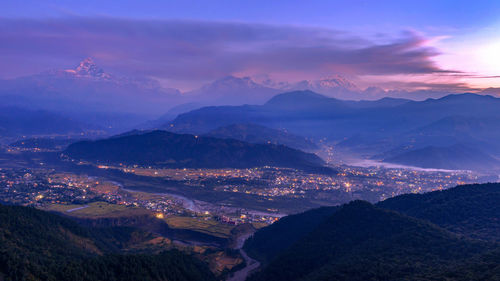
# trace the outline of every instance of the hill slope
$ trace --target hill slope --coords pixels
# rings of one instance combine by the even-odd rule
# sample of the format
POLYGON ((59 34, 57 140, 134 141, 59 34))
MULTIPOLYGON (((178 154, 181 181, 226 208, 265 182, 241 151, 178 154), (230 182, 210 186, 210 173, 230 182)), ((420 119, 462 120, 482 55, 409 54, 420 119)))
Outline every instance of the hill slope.
POLYGON ((2 280, 149 280, 215 280, 205 265, 197 260, 178 251, 163 252, 157 255, 135 254, 119 255, 114 250, 110 252, 109 241, 124 239, 127 235, 127 230, 99 229, 91 229, 82 227, 70 220, 57 215, 26 207, 0 205, 0 276, 2 280))
POLYGON ((245 244, 244 248, 249 255, 261 261, 264 265, 262 272, 255 275, 253 280, 435 280, 493 280, 500 269, 496 261, 500 254, 500 226, 498 218, 500 217, 500 184, 480 184, 460 186, 446 190, 420 194, 411 194, 398 196, 378 203, 374 206, 364 202, 355 202, 341 207, 325 207, 286 217, 272 225, 259 230, 245 244), (454 258, 444 258, 453 252, 454 258), (488 240, 486 244, 475 239, 488 240), (462 253, 454 253, 459 247, 462 253))
POLYGON ((279 255, 261 272, 252 277, 251 280, 410 280, 427 279, 434 275, 436 271, 440 271, 456 264, 465 262, 469 258, 488 249, 485 244, 465 240, 428 223, 389 211, 377 208, 367 202, 355 201, 344 206, 321 224, 313 231, 305 236, 279 255))
POLYGON ((220 138, 230 138, 252 143, 263 143, 280 144, 297 149, 310 150, 317 148, 315 144, 305 138, 295 135, 294 135, 282 130, 272 129, 264 126, 253 124, 233 124, 228 126, 220 127, 209 132, 205 136, 220 138))
POLYGON ((462 145, 458 144, 452 146, 442 147, 428 146, 423 148, 410 151, 385 159, 384 162, 394 163, 425 168, 449 169, 458 170, 492 170, 500 166, 500 161, 495 159, 489 155, 477 149, 462 145))
POLYGON ((63 152, 68 156, 75 159, 108 163, 118 163, 179 168, 245 168, 263 166, 272 166, 311 169, 322 169, 323 161, 314 154, 307 153, 281 145, 265 144, 253 144, 231 139, 220 139, 208 137, 201 137, 185 134, 176 134, 164 131, 153 131, 150 132, 119 136, 96 141, 84 141, 72 144, 63 152))
POLYGON ((264 263, 268 263, 281 252, 293 244, 298 240, 313 230, 327 218, 337 211, 339 207, 322 207, 301 213, 287 216, 269 226, 262 229, 257 232, 245 242, 244 249, 252 256, 264 263))
POLYGON ((490 184, 481 184, 460 186, 442 191, 438 191, 422 194, 411 194, 403 195, 388 199, 377 204, 381 208, 394 210, 407 215, 430 221, 453 232, 475 238, 485 239, 500 242, 500 184, 494 183, 490 184))

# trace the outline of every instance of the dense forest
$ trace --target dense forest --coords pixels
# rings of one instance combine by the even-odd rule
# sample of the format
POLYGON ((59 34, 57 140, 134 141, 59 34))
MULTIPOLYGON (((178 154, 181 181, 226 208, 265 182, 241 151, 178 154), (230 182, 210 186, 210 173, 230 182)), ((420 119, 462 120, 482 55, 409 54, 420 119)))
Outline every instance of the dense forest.
POLYGON ((407 194, 388 199, 377 204, 380 207, 397 211, 404 214, 429 221, 458 234, 465 235, 471 238, 475 238, 500 242, 500 184, 492 183, 486 184, 465 185, 450 189, 421 194, 407 194))
POLYGON ((143 253, 123 253, 120 248, 132 239, 141 239, 149 234, 130 228, 121 227, 109 228, 85 228, 71 220, 54 214, 26 207, 0 205, 0 280, 123 280, 216 280, 205 264, 193 257, 176 250, 170 250, 155 254, 143 253))
POLYGON ((246 241, 244 248, 249 254, 262 262, 266 263, 273 259, 279 252, 290 246, 303 236, 313 230, 322 222, 336 211, 337 211, 338 207, 322 207, 302 213, 288 216, 283 218, 271 225, 262 229, 256 233, 246 241))
POLYGON ((375 205, 361 201, 354 201, 339 208, 331 207, 318 209, 285 218, 269 227, 260 230, 244 245, 249 255, 264 263, 260 271, 251 276, 250 280, 465 280, 498 280, 500 269, 500 246, 498 242, 500 235, 498 229, 500 184, 485 184, 462 186, 443 191, 438 191, 420 195, 405 195, 386 200, 375 205))

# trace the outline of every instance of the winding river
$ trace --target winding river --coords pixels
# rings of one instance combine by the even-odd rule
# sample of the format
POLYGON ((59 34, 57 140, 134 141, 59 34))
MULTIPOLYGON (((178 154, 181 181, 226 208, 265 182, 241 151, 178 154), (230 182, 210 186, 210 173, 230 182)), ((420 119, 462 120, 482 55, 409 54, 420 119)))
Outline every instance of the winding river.
POLYGON ((240 253, 245 260, 246 264, 246 266, 240 270, 237 271, 230 276, 227 280, 228 281, 243 281, 255 270, 260 266, 260 262, 256 261, 258 260, 253 259, 247 255, 243 248, 244 242, 254 233, 249 233, 238 238, 235 249, 239 249, 240 253))

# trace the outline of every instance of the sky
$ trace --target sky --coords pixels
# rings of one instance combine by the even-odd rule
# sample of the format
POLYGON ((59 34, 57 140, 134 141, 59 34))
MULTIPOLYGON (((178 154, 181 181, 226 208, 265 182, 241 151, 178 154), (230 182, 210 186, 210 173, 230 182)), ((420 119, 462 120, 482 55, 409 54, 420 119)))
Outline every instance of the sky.
POLYGON ((230 1, 189 1, 102 1, 39 1, 5 0, 0 2, 0 78, 6 79, 33 74, 49 69, 72 68, 83 58, 91 57, 107 71, 126 76, 143 76, 157 79, 167 86, 188 90, 227 75, 261 77, 270 77, 275 80, 292 82, 307 79, 318 79, 336 74, 343 75, 362 87, 379 86, 388 89, 440 89, 464 91, 500 86, 500 1, 425 1, 364 1, 360 0, 340 1, 230 1))

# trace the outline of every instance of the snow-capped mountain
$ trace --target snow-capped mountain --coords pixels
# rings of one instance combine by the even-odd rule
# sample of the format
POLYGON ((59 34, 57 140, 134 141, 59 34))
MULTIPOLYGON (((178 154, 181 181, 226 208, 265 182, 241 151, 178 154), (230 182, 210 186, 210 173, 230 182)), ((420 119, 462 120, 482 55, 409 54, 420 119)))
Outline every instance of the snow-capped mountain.
POLYGON ((274 81, 267 76, 257 82, 249 77, 243 77, 227 76, 217 80, 198 89, 184 94, 187 96, 209 104, 224 104, 228 105, 245 104, 262 104, 276 94, 288 91, 305 90, 309 90, 332 97, 343 99, 358 100, 364 98, 363 93, 354 83, 339 75, 334 75, 318 80, 305 80, 294 83, 274 81))
POLYGON ((215 80, 214 82, 203 86, 201 89, 207 91, 221 91, 239 89, 261 89, 265 87, 255 82, 249 77, 244 77, 240 78, 233 76, 227 76, 220 79, 215 80))
POLYGON ((78 79, 101 80, 107 80, 109 81, 114 79, 119 80, 118 78, 106 72, 95 63, 92 58, 88 57, 81 61, 75 68, 69 69, 55 69, 46 71, 39 74, 33 75, 38 78, 47 78, 51 76, 51 78, 78 79))
POLYGON ((324 89, 341 88, 346 89, 352 91, 359 91, 359 88, 353 83, 347 79, 339 75, 334 75, 336 76, 332 76, 316 81, 316 86, 320 89, 324 89))
POLYGON ((280 92, 280 90, 264 86, 264 85, 257 83, 250 77, 243 77, 241 78, 233 76, 227 76, 211 83, 207 84, 196 90, 188 92, 184 95, 196 100, 198 102, 204 102, 209 104, 222 105, 256 104, 264 103, 274 95, 280 92))
MULTIPOLYGON (((53 110, 71 112, 108 112, 159 115, 163 114, 173 107, 181 104, 192 103, 207 105, 224 105, 263 104, 277 94, 290 91, 301 90, 310 90, 331 97, 350 100, 375 99, 387 96, 401 97, 412 96, 414 92, 388 91, 374 87, 361 90, 354 83, 339 75, 330 76, 319 80, 305 80, 294 83, 276 81, 265 75, 261 75, 261 79, 248 77, 227 76, 205 85, 198 89, 183 93, 176 89, 162 87, 158 81, 145 77, 137 78, 123 77, 109 73, 102 68, 91 58, 85 58, 73 68, 47 71, 39 74, 7 80, 0 80, 0 94, 3 104, 33 109, 53 110)), ((414 96, 427 97, 429 93, 418 93, 414 96)), ((430 93, 434 95, 442 95, 442 93, 430 93)))
POLYGON ((104 82, 108 82, 110 83, 131 86, 146 89, 155 90, 172 94, 180 94, 179 90, 172 88, 163 88, 157 80, 145 78, 145 77, 140 78, 124 77, 114 75, 106 72, 93 61, 90 57, 83 60, 73 69, 55 70, 51 70, 29 77, 41 80, 46 79, 71 79, 83 81, 104 82))
POLYGON ((105 73, 103 69, 98 67, 91 58, 87 58, 83 60, 82 60, 78 66, 73 70, 72 69, 68 70, 65 70, 66 72, 74 74, 77 76, 84 77, 89 77, 97 79, 111 79, 111 75, 107 73, 105 73))
POLYGON ((351 91, 359 91, 359 88, 355 84, 343 77, 339 75, 330 76, 319 80, 304 80, 291 85, 292 88, 296 90, 309 90, 321 92, 322 91, 330 91, 334 89, 339 89, 351 91))
POLYGON ((29 76, 0 81, 0 93, 6 103, 18 106, 27 106, 37 109, 79 111, 106 111, 136 113, 163 113, 169 108, 180 103, 183 98, 181 94, 177 89, 161 87, 157 80, 146 78, 133 78, 117 76, 106 72, 90 58, 85 58, 73 69, 52 70, 29 76))
POLYGON ((334 75, 322 79, 316 80, 303 80, 289 85, 286 89, 289 90, 309 90, 332 97, 344 99, 361 99, 359 94, 361 90, 352 82, 345 78, 339 75, 334 75))

